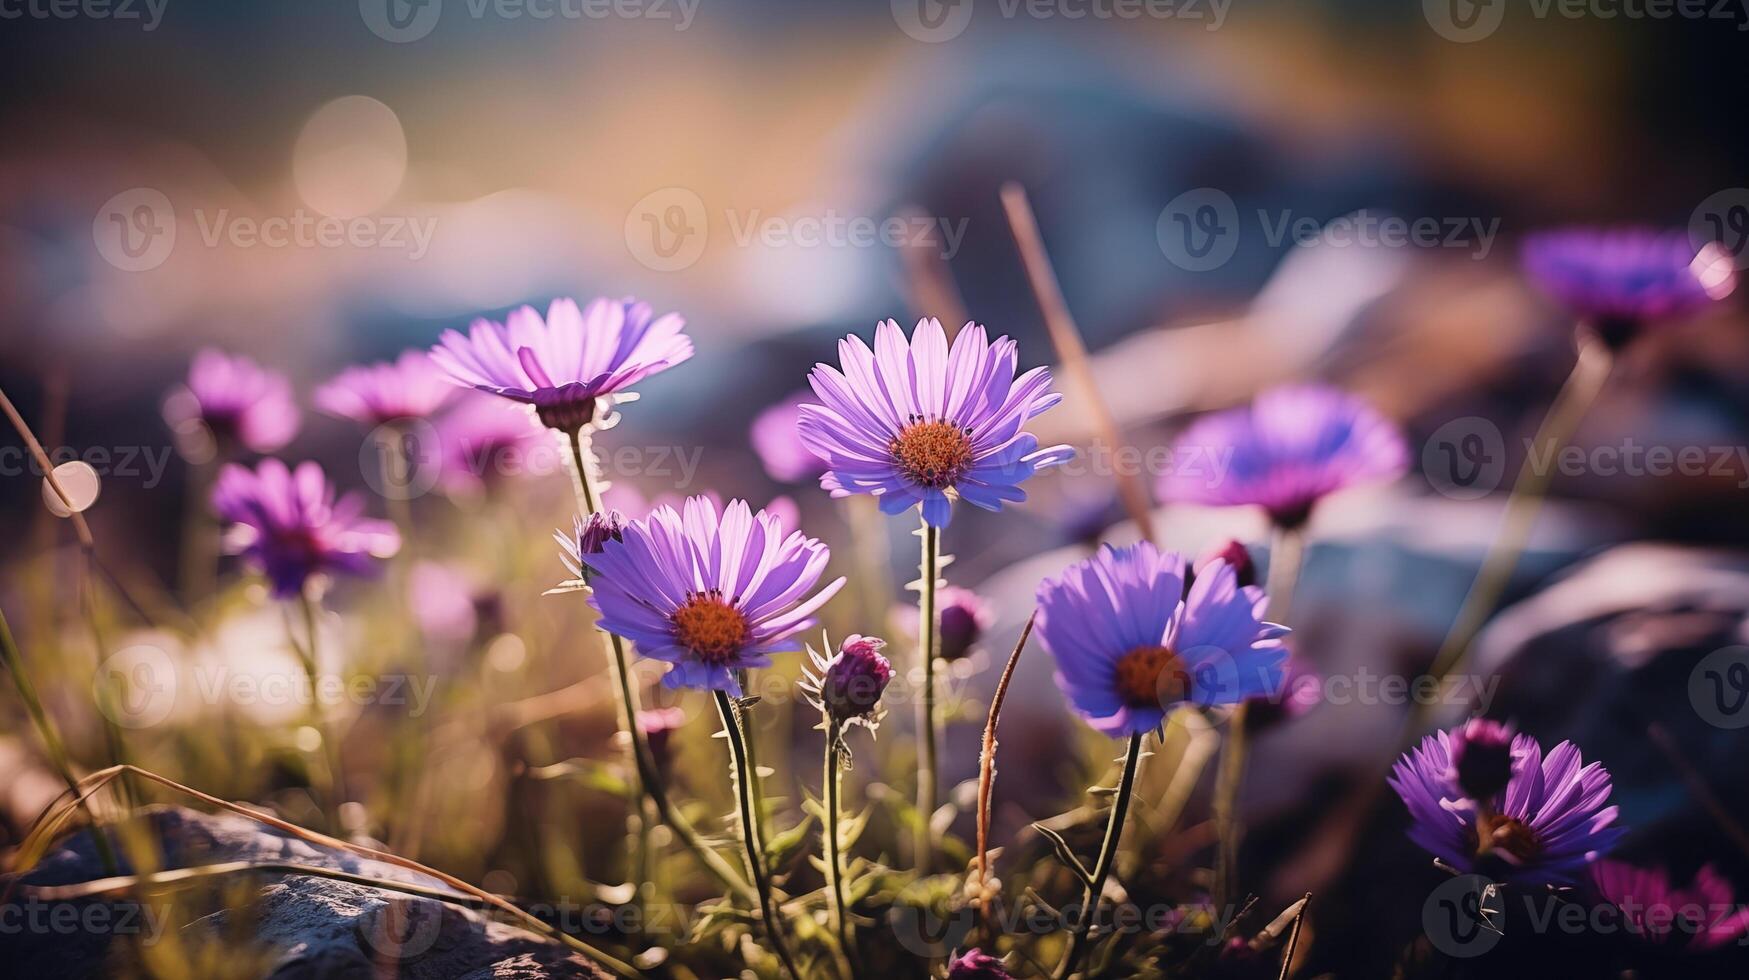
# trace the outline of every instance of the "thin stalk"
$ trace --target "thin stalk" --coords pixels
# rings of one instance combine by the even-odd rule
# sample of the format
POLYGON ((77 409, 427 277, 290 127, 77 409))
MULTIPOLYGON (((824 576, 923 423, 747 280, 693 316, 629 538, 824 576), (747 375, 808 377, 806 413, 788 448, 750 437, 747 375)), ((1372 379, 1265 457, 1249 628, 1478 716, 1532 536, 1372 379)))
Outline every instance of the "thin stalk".
POLYGON ((79 786, 61 736, 44 709, 4 614, 0 610, 0 652, 17 691, 43 742, 51 764, 91 823, 93 840, 106 873, 116 875, 118 866, 107 837, 79 786))
POLYGON ((212 593, 219 547, 219 530, 209 511, 209 504, 215 473, 221 463, 216 449, 214 459, 190 465, 186 486, 183 535, 180 557, 181 566, 179 580, 184 604, 191 607, 212 593))
MULTIPOLYGON (((1214 804, 1214 816, 1219 833, 1214 894, 1218 908, 1235 898, 1239 881, 1238 856, 1244 829, 1238 815, 1249 743, 1247 726, 1248 706, 1242 701, 1233 710, 1229 718, 1226 742, 1217 774, 1214 804)), ((1298 529, 1277 526, 1273 529, 1267 587, 1268 607, 1266 615, 1270 622, 1281 623, 1287 618, 1303 561, 1303 533, 1298 529)))
MULTIPOLYGON (((719 854, 708 846, 691 823, 670 801, 652 753, 637 721, 638 702, 629 667, 629 655, 622 637, 604 632, 610 649, 609 664, 622 730, 627 734, 638 779, 640 796, 649 798, 659 818, 718 880, 746 905, 752 906, 758 899, 753 887, 719 854)), ((593 474, 580 432, 567 433, 573 468, 573 488, 585 519, 601 511, 600 497, 594 486, 593 474)))
POLYGON ((1074 972, 1085 949, 1086 940, 1094 922, 1103 888, 1114 863, 1125 817, 1133 791, 1142 750, 1143 734, 1131 735, 1122 775, 1109 817, 1103 842, 1090 882, 1084 889, 1084 900, 1077 924, 1072 932, 1067 950, 1054 975, 1057 980, 1064 980, 1074 972))
POLYGON ((757 894, 765 930, 773 948, 788 975, 794 980, 799 980, 802 975, 797 969, 790 954, 773 898, 770 880, 765 865, 764 842, 759 833, 749 771, 745 733, 740 710, 727 692, 715 691, 714 695, 731 751, 733 775, 737 793, 740 828, 746 861, 757 894))
MULTIPOLYGON (((1037 608, 1030 615, 1002 672, 990 704, 982 744, 976 823, 978 906, 988 941, 993 949, 997 934, 989 891, 993 878, 990 867, 991 859, 988 840, 997 747, 997 724, 1015 668, 1036 621, 1037 608)), ((999 891, 994 898, 1000 899, 999 891)))
MULTIPOLYGON (((1577 357, 1574 366, 1543 419, 1506 502, 1499 535, 1494 538, 1476 578, 1429 672, 1439 680, 1457 668, 1501 597, 1525 547, 1555 470, 1550 462, 1569 441, 1607 381, 1615 358, 1607 345, 1590 330, 1582 326, 1576 332, 1577 357)), ((1418 711, 1416 721, 1425 713, 1418 711)))
POLYGON ((826 824, 823 839, 829 920, 847 963, 854 963, 846 898, 844 892, 840 831, 842 803, 842 744, 843 726, 838 720, 829 718, 827 723, 823 786, 826 824))
POLYGON ((938 590, 940 575, 940 530, 924 521, 920 530, 921 548, 919 590, 919 665, 922 671, 922 695, 916 702, 916 725, 918 741, 917 794, 918 821, 915 830, 914 860, 918 874, 927 875, 933 863, 933 846, 929 825, 936 808, 937 791, 938 749, 936 701, 936 664, 939 648, 938 590))
POLYGON ((320 673, 318 657, 318 620, 315 602, 306 591, 298 597, 306 641, 300 645, 293 636, 293 646, 300 658, 311 693, 310 720, 323 745, 323 763, 327 774, 324 811, 331 828, 341 832, 340 809, 345 800, 346 790, 339 742, 327 721, 320 698, 320 673))

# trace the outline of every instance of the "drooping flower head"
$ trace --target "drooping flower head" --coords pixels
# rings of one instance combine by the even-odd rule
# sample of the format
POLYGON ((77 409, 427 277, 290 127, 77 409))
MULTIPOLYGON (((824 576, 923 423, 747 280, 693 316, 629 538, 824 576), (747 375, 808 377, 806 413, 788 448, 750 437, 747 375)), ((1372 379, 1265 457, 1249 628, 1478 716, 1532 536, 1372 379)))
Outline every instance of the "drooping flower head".
POLYGON ((894 674, 893 666, 881 652, 887 644, 879 638, 853 635, 845 640, 836 653, 829 659, 809 648, 814 671, 804 682, 804 688, 817 707, 838 722, 859 722, 874 727, 881 696, 894 674))
POLYGON ((1710 864, 1700 867, 1688 888, 1674 887, 1666 870, 1642 868, 1612 860, 1601 860, 1592 865, 1592 882, 1603 899, 1620 910, 1626 930, 1644 941, 1662 946, 1678 946, 1688 951, 1705 952, 1742 940, 1749 931, 1749 908, 1738 904, 1729 882, 1710 864))
POLYGON ((657 507, 646 518, 625 523, 621 540, 607 539, 599 553, 572 556, 592 570, 590 603, 600 614, 601 628, 631 641, 642 656, 671 665, 663 679, 665 686, 740 692, 734 671, 770 665, 770 654, 800 650, 796 634, 815 625, 814 613, 845 584, 841 577, 811 595, 830 556, 826 545, 797 531, 785 532, 774 515, 762 510, 755 514, 743 500, 733 500, 720 513, 709 497, 688 498, 681 513, 668 506, 657 507))
POLYGON ((1039 587, 1037 633, 1058 663, 1057 681, 1074 707, 1097 730, 1116 737, 1158 729, 1168 711, 1183 703, 1207 706, 1234 703, 1280 690, 1287 652, 1281 640, 1290 630, 1261 619, 1267 600, 1260 588, 1239 586, 1233 568, 1220 561, 1204 568, 1187 595, 1184 589, 1185 558, 1144 542, 1122 548, 1106 545, 1094 556, 1071 565, 1059 578, 1045 580, 1039 587))
POLYGON ((752 422, 749 435, 751 444, 772 479, 781 483, 796 483, 819 477, 826 470, 826 462, 803 444, 798 431, 802 405, 811 400, 810 395, 799 393, 761 411, 752 422))
POLYGON ((427 418, 457 392, 423 351, 407 350, 393 362, 379 362, 347 368, 315 391, 314 401, 325 413, 373 427, 384 423, 427 418))
POLYGON ((1574 228, 1531 235, 1523 243, 1521 259, 1528 275, 1539 288, 1564 306, 1572 316, 1591 322, 1605 339, 1618 345, 1632 338, 1647 323, 1689 316, 1732 294, 1737 276, 1731 254, 1715 241, 1697 249, 1685 234, 1644 229, 1614 229, 1574 228))
MULTIPOLYGON (((162 413, 168 425, 180 436, 205 435, 219 446, 236 445, 255 453, 270 453, 288 444, 299 428, 300 414, 285 376, 262 368, 253 359, 208 348, 198 352, 192 360, 186 384, 171 391, 164 404, 162 413)), ((201 456, 209 456, 211 447, 206 447, 201 456)))
POLYGON ((972 948, 951 958, 948 964, 947 980, 1013 980, 1012 974, 1007 971, 1001 959, 990 955, 977 948, 972 948))
POLYGON ((950 348, 944 330, 935 318, 919 321, 910 340, 892 319, 878 325, 873 350, 860 337, 850 336, 839 343, 840 368, 818 363, 809 378, 820 404, 803 404, 799 430, 803 443, 826 463, 820 485, 835 497, 861 493, 877 495, 883 512, 893 516, 920 504, 924 520, 932 527, 945 527, 951 519, 951 496, 992 511, 1026 498, 1019 486, 1037 470, 1066 462, 1074 453, 1067 445, 1039 449, 1037 438, 1021 427, 1062 399, 1051 391, 1049 369, 1035 368, 1017 377, 1017 345, 1006 336, 990 342, 983 326, 968 322, 950 348))
POLYGON ((1619 813, 1615 806, 1605 806, 1612 786, 1608 772, 1598 763, 1584 764, 1578 747, 1563 741, 1545 757, 1538 742, 1522 733, 1512 739, 1510 780, 1499 793, 1481 800, 1468 796, 1458 782, 1452 754, 1454 734, 1436 732, 1396 763, 1389 782, 1407 806, 1412 822, 1408 835, 1415 843, 1460 872, 1484 874, 1504 883, 1533 886, 1574 884, 1588 865, 1613 847, 1623 832, 1611 826, 1619 813))
POLYGON ((438 444, 438 485, 450 494, 471 494, 479 492, 498 475, 509 475, 528 463, 524 454, 536 448, 547 438, 526 408, 495 398, 469 393, 442 414, 433 423, 438 444))
POLYGON ((212 497, 217 514, 230 525, 224 538, 227 551, 242 556, 266 572, 275 598, 296 597, 313 574, 332 571, 356 575, 372 574, 379 560, 394 555, 401 542, 393 523, 363 517, 363 499, 355 493, 337 498, 318 463, 303 462, 294 469, 271 457, 252 470, 238 464, 227 464, 220 473, 212 497))
POLYGON ((1158 488, 1162 499, 1218 506, 1256 505, 1265 509, 1277 525, 1294 528, 1304 523, 1316 503, 1327 495, 1358 484, 1387 481, 1404 473, 1409 455, 1400 429, 1355 396, 1327 386, 1284 386, 1261 394, 1251 405, 1206 416, 1189 426, 1179 438, 1173 452, 1174 465, 1163 476, 1158 488))
POLYGON ((655 317, 648 303, 597 298, 581 311, 572 299, 554 299, 545 318, 528 305, 511 312, 503 324, 484 319, 475 320, 467 337, 454 330, 446 331, 430 355, 453 382, 534 406, 541 423, 551 428, 571 433, 605 416, 600 400, 623 394, 631 385, 691 358, 694 346, 683 332, 685 320, 676 313, 655 317))

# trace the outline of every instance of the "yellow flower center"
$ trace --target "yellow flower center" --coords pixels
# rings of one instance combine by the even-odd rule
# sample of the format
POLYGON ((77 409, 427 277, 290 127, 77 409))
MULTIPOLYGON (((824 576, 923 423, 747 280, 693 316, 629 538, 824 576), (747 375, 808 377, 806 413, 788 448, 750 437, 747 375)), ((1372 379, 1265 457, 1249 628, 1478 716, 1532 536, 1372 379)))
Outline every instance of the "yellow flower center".
POLYGON ((671 616, 678 640, 707 663, 720 664, 727 663, 746 641, 748 630, 746 620, 742 613, 724 600, 716 589, 705 593, 694 593, 671 616))
POLYGON ((935 489, 943 489, 952 485, 970 469, 974 453, 969 433, 952 422, 941 420, 926 420, 913 416, 912 420, 889 443, 889 451, 906 477, 916 484, 935 489))
POLYGON ((1156 707, 1187 699, 1191 688, 1191 677, 1174 652, 1166 646, 1142 646, 1130 650, 1119 659, 1116 666, 1116 687, 1127 704, 1133 707, 1156 707))

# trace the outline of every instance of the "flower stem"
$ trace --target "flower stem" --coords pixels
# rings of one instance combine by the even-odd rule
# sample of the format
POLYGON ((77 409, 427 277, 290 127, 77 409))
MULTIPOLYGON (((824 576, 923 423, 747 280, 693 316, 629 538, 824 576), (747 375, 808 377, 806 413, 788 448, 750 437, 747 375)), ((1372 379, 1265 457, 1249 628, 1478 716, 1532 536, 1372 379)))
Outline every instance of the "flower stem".
MULTIPOLYGON (((1229 718, 1226 740, 1217 775, 1213 810, 1219 833, 1214 895, 1218 908, 1235 898, 1240 880, 1238 864, 1239 850, 1244 830, 1238 816, 1239 802, 1243 786, 1249 742, 1247 703, 1242 701, 1233 710, 1229 718)), ((1303 533, 1298 529, 1278 526, 1273 529, 1267 583, 1268 610, 1266 616, 1270 622, 1282 623, 1287 616, 1303 562, 1303 533)))
MULTIPOLYGON (((604 632, 610 648, 609 669, 612 676, 622 729, 626 732, 639 782, 640 797, 647 797, 654 807, 657 816, 718 880, 746 905, 756 904, 757 896, 751 885, 719 854, 706 844, 691 823, 670 801, 652 753, 637 721, 638 702, 629 667, 630 661, 624 638, 604 632)), ((568 432, 568 443, 572 456, 574 489, 585 519, 600 512, 601 505, 581 432, 568 432)))
POLYGON ((1115 861, 1124 820, 1133 791, 1141 755, 1143 734, 1131 735, 1122 775, 1109 818, 1103 842, 1089 883, 1085 886, 1083 903, 1077 924, 1072 932, 1066 952, 1054 975, 1057 980, 1064 980, 1074 972, 1085 949, 1085 943, 1094 922, 1105 882, 1115 861))
POLYGON ((1526 545, 1553 474, 1553 467, 1547 463, 1567 444, 1610 375, 1614 358, 1607 345, 1590 330, 1582 327, 1575 333, 1578 352, 1575 364, 1542 421, 1505 504, 1500 532, 1493 540, 1477 576, 1428 673, 1441 680, 1459 665, 1504 591, 1526 545))
POLYGON ((318 652, 318 620, 315 602, 306 591, 299 598, 306 642, 299 644, 293 637, 292 644, 301 659, 311 693, 310 720, 322 743, 327 780, 324 809, 331 829, 342 834, 339 811, 347 795, 339 740, 329 725, 321 703, 318 652))
POLYGON ((929 874, 933 863, 933 849, 929 825, 936 808, 938 759, 936 696, 936 663, 939 647, 938 591, 940 576, 940 530, 924 521, 918 534, 921 539, 919 590, 919 663, 922 673, 922 692, 916 703, 916 725, 919 751, 917 773, 917 819, 915 831, 914 861, 919 874, 929 874))
POLYGON ((843 725, 830 717, 827 723, 823 787, 826 823, 823 840, 829 919, 847 963, 854 963, 843 880, 840 829, 842 802, 842 745, 843 725))
POLYGON ((74 775, 65 745, 52 721, 45 712, 4 613, 0 610, 0 655, 19 695, 43 742, 51 765, 92 824, 92 837, 106 873, 113 876, 119 873, 117 863, 108 841, 74 775))
POLYGON ((798 980, 802 975, 796 968, 787 945, 773 899, 771 885, 765 865, 764 843, 759 833, 747 756, 746 737, 740 710, 728 693, 719 690, 713 693, 730 746, 739 812, 740 830, 749 872, 753 880, 766 933, 773 949, 789 977, 798 980))

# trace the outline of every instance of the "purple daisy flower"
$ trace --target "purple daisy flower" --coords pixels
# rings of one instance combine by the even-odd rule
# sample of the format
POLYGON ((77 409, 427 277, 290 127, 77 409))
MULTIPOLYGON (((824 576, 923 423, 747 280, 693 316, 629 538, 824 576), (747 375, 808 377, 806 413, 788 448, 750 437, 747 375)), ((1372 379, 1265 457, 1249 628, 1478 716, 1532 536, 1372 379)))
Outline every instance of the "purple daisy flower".
POLYGON ((188 434, 192 428, 203 427, 218 446, 237 445, 257 453, 274 452, 289 443, 299 428, 300 416, 289 382, 283 375, 263 369, 250 358, 209 348, 199 351, 192 360, 186 384, 172 391, 163 405, 163 415, 168 425, 179 434, 188 434))
POLYGON ((225 536, 226 551, 242 556, 265 571, 276 598, 297 597, 312 574, 331 571, 360 575, 373 573, 379 560, 395 555, 401 542, 393 523, 363 517, 363 499, 354 493, 338 498, 318 464, 305 461, 292 470, 279 460, 269 458, 253 470, 238 464, 226 464, 219 476, 211 499, 220 517, 231 525, 225 536))
POLYGON ((430 355, 455 383, 533 405, 543 425, 570 433, 598 420, 598 401, 626 391, 631 385, 691 358, 694 346, 683 332, 685 320, 676 313, 655 317, 648 303, 600 298, 581 311, 572 299, 554 299, 544 319, 528 305, 511 312, 504 324, 477 318, 466 337, 453 330, 446 331, 430 355))
POLYGON ((1578 228, 1540 233, 1526 238, 1520 255, 1526 272, 1539 288, 1563 305, 1573 316, 1591 321, 1606 339, 1618 343, 1626 341, 1646 322, 1690 316, 1732 293, 1737 281, 1732 257, 1719 243, 1710 243, 1697 250, 1685 234, 1647 229, 1605 229, 1578 228))
POLYGON ((429 355, 422 351, 408 349, 392 362, 380 362, 349 367, 315 391, 314 400, 318 408, 331 415, 372 426, 398 421, 426 418, 455 394, 455 389, 435 367, 429 355))
POLYGON ((1204 568, 1187 594, 1183 585, 1187 567, 1183 557, 1143 542, 1123 548, 1106 545, 1093 557, 1073 564, 1059 578, 1046 580, 1039 586, 1037 633, 1058 664, 1057 683, 1092 727, 1115 738, 1158 729, 1168 711, 1183 703, 1207 706, 1233 703, 1280 691, 1287 652, 1281 641, 1289 628, 1261 620, 1267 600, 1261 588, 1239 586, 1232 567, 1218 561, 1204 568))
POLYGON ((1026 498, 1019 485, 1039 469, 1063 463, 1074 455, 1067 445, 1039 449, 1037 438, 1021 429, 1026 422, 1059 402, 1062 395, 1050 392, 1051 373, 1041 366, 1016 377, 1017 344, 1006 336, 990 342, 983 326, 968 322, 950 348, 940 323, 933 318, 919 321, 909 341, 893 319, 877 325, 874 350, 855 335, 839 342, 840 368, 817 364, 809 380, 822 404, 803 404, 798 429, 803 444, 826 462, 820 485, 837 497, 860 493, 876 494, 885 513, 894 515, 921 504, 924 520, 932 527, 946 527, 951 518, 950 493, 989 511, 1026 498))
POLYGON ((751 444, 772 479, 781 483, 796 483, 819 477, 826 469, 826 462, 804 445, 798 433, 802 405, 810 399, 806 393, 798 393, 761 411, 752 422, 749 435, 751 444))
POLYGON ((546 438, 526 408, 495 399, 470 393, 433 422, 438 443, 439 484, 449 493, 470 493, 480 491, 498 473, 508 474, 527 466, 526 460, 517 456, 537 446, 546 438))
POLYGON ((1711 864, 1700 867, 1688 888, 1676 888, 1664 869, 1645 869, 1612 860, 1601 860, 1592 865, 1592 881, 1601 897, 1622 912, 1627 930, 1649 943, 1682 945, 1685 949, 1704 953, 1741 940, 1749 930, 1749 909, 1738 904, 1730 885, 1711 864))
POLYGON ((1525 734, 1516 735, 1511 746, 1511 778, 1501 793, 1479 800, 1469 797, 1460 786, 1452 752, 1456 733, 1437 732, 1397 762, 1388 782, 1403 800, 1413 821, 1408 835, 1415 843, 1460 872, 1485 874, 1505 883, 1529 886, 1573 884, 1588 865, 1613 847, 1623 832, 1612 826, 1618 814, 1617 807, 1604 805, 1612 788, 1609 774, 1599 763, 1584 764, 1578 747, 1562 741, 1545 758, 1538 742, 1525 734))
POLYGON ((947 980, 1013 980, 1012 974, 1006 970, 1001 959, 990 955, 977 948, 972 948, 950 959, 947 970, 947 980))
POLYGON ((1318 499, 1356 484, 1390 480, 1404 473, 1409 455, 1400 429, 1357 397, 1330 387, 1309 385, 1277 388, 1259 395, 1251 405, 1206 416, 1189 426, 1177 441, 1172 457, 1178 464, 1161 477, 1159 492, 1162 499, 1218 506, 1256 505, 1263 507, 1278 526, 1296 527, 1304 523, 1318 499))
POLYGON ((719 690, 740 694, 734 671, 770 665, 770 654, 800 650, 794 635, 816 624, 813 614, 845 584, 842 576, 804 599, 819 580, 830 554, 826 545, 797 531, 785 532, 774 515, 762 510, 755 514, 743 500, 733 500, 720 514, 714 502, 703 496, 687 499, 683 513, 665 505, 622 527, 622 540, 606 539, 599 553, 571 556, 592 569, 590 603, 600 615, 600 627, 633 642, 641 656, 671 664, 663 679, 666 687, 719 690))

